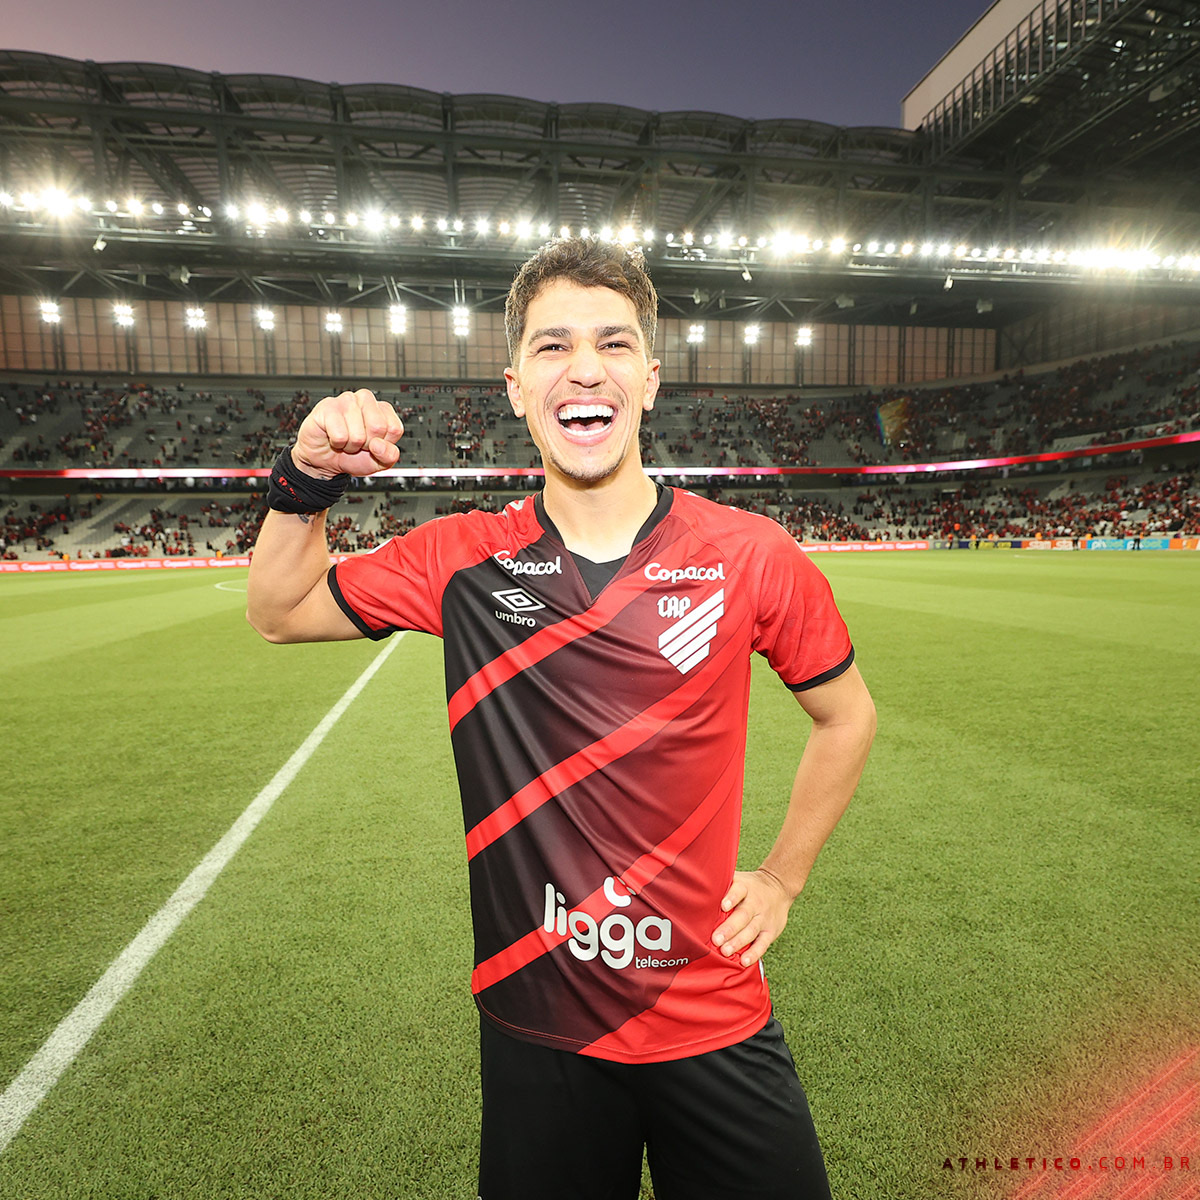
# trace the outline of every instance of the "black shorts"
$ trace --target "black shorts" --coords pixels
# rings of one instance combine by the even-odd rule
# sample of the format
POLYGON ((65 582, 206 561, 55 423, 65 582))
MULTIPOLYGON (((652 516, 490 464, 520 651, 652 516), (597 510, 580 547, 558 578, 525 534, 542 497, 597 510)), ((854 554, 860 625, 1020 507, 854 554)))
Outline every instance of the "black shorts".
POLYGON ((637 1200, 644 1148, 658 1200, 830 1200, 829 1185, 812 1118, 779 1023, 772 1017, 758 1034, 727 1048, 673 1061, 642 1064, 616 1063, 517 1040, 481 1021, 483 1113, 479 1200, 637 1200))

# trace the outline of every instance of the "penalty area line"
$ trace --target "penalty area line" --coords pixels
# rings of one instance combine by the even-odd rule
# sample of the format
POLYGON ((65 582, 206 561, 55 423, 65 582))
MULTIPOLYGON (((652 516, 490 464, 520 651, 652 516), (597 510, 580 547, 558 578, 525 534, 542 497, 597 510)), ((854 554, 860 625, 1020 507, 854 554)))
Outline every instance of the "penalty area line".
POLYGON ((212 849, 113 962, 78 1005, 59 1024, 0 1097, 0 1154, 4 1151, 28 1119, 160 949, 197 904, 276 801, 302 769, 342 715, 374 676, 405 634, 395 634, 212 849))

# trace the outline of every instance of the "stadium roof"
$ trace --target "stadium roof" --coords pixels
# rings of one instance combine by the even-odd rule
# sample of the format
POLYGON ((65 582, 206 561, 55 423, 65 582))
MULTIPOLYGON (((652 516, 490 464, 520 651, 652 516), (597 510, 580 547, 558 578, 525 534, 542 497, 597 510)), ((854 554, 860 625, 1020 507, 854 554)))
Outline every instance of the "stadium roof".
MULTIPOLYGON (((546 235, 584 228, 644 244, 667 312, 682 316, 1001 326, 1090 286, 1097 294, 1194 303, 1200 274, 1200 178, 1182 165, 1197 150, 1196 91, 1173 83, 1191 60, 1182 47, 1194 5, 1176 5, 1170 55, 1140 59, 1158 83, 1139 77, 1142 99, 1166 91, 1153 151, 1113 99, 1090 124, 1080 119, 1089 97, 1088 51, 1072 58, 1072 74, 1030 85, 1039 103, 1011 103, 950 138, 933 129, 844 128, 802 120, 750 121, 707 111, 659 113, 617 105, 543 103, 511 96, 442 94, 394 85, 339 85, 271 75, 224 75, 159 64, 86 62, 29 52, 0 52, 0 290, 20 293, 363 302, 381 292, 427 304, 498 306, 515 264, 546 235), (1138 157, 1100 152, 1119 128, 1138 157)), ((1133 13, 1137 0, 1072 0, 1133 13)), ((1102 98, 1122 95, 1119 80, 1106 76, 1102 98)))

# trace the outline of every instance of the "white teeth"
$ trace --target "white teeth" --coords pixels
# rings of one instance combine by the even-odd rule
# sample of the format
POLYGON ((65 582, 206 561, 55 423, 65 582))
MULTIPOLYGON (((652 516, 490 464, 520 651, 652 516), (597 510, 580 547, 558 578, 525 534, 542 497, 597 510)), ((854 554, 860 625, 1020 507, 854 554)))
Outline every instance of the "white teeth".
POLYGON ((560 421, 576 419, 611 418, 614 414, 614 410, 611 406, 598 404, 567 404, 558 410, 557 417, 560 421))

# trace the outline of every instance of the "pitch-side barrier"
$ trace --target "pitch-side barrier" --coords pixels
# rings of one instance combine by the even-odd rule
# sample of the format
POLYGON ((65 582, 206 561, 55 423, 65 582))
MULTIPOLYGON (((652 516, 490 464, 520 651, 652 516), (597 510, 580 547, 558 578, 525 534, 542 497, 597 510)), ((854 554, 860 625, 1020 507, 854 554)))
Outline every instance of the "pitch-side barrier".
MULTIPOLYGON (((980 539, 888 541, 862 541, 801 543, 801 549, 810 554, 856 552, 942 550, 952 549, 971 550, 1013 549, 1043 551, 1106 550, 1200 550, 1200 538, 1142 537, 1138 538, 1030 539, 980 539)), ((106 573, 166 569, 249 567, 250 555, 233 555, 222 557, 164 557, 152 558, 130 557, 102 559, 64 559, 44 561, 0 561, 0 574, 35 574, 73 572, 106 573)), ((339 562, 350 556, 336 554, 332 560, 339 562)))

